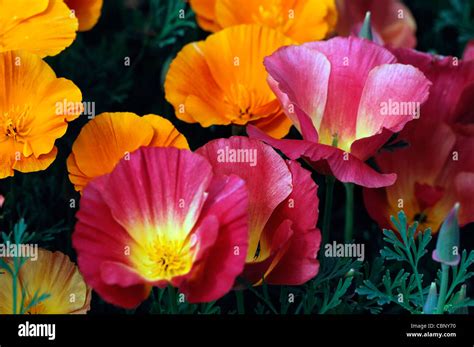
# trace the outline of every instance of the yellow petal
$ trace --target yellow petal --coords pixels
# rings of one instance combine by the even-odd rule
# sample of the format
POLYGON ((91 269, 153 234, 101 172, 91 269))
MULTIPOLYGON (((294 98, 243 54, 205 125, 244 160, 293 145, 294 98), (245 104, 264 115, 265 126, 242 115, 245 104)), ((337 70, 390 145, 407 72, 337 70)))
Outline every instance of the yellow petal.
POLYGON ((106 174, 112 171, 120 159, 142 146, 148 145, 153 137, 154 132, 151 126, 143 122, 140 117, 132 113, 104 113, 99 115, 87 123, 82 129, 74 144, 72 149, 77 167, 90 179, 106 174))
POLYGON ((20 160, 15 160, 13 168, 16 170, 21 172, 26 173, 41 171, 46 169, 53 163, 56 158, 57 154, 57 148, 53 147, 52 151, 50 153, 41 155, 37 158, 33 155, 26 157, 21 157, 20 160))
POLYGON ((208 31, 215 32, 220 30, 221 28, 214 20, 215 14, 215 10, 216 0, 190 0, 190 4, 192 8, 196 14, 198 23, 201 28, 208 31))
MULTIPOLYGON (((235 124, 244 125, 250 122, 269 117, 276 117, 281 111, 280 105, 267 83, 267 73, 263 64, 264 58, 283 46, 291 44, 292 40, 275 30, 257 25, 242 25, 223 30, 208 37, 205 41, 189 44, 181 51, 171 65, 165 83, 166 98, 175 108, 177 117, 188 122, 198 122, 203 126, 235 124)), ((275 125, 269 125, 273 132, 283 134, 288 132, 288 123, 280 122, 282 129, 275 125)))
POLYGON ((1 163, 1 176, 12 175, 12 169, 27 172, 42 170, 49 166, 54 158, 53 152, 55 141, 66 133, 68 121, 77 118, 82 111, 81 92, 71 81, 56 78, 54 71, 37 55, 23 51, 0 53, 0 78, 0 131, 1 155, 10 159, 1 163), (71 110, 60 107, 64 102, 79 106, 71 110), (18 151, 22 160, 18 163, 19 157, 18 151))
POLYGON ((145 120, 151 125, 154 131, 154 135, 149 145, 155 147, 173 147, 181 149, 189 149, 189 145, 185 136, 180 133, 174 126, 170 121, 158 115, 151 114, 141 117, 145 120))
POLYGON ((69 9, 62 0, 0 0, 0 53, 13 50, 25 50, 37 54, 42 57, 56 55, 70 45, 74 41, 78 27, 78 22, 69 9))
POLYGON ((75 14, 79 21, 79 31, 86 31, 91 30, 95 26, 98 21, 100 17, 103 4, 103 0, 64 0, 66 4, 70 9, 74 10, 75 14))
POLYGON ((104 113, 97 116, 83 127, 80 134, 73 145, 72 152, 67 161, 69 176, 77 191, 82 191, 89 181, 99 176, 110 173, 121 159, 126 157, 142 146, 157 146, 164 147, 171 146, 179 148, 189 148, 186 138, 178 132, 171 122, 157 115, 149 115, 142 117, 132 113, 104 113))
POLYGON ((177 117, 182 120, 191 123, 199 122, 206 127, 215 124, 229 124, 230 122, 224 115, 229 112, 229 105, 223 105, 224 93, 218 86, 214 80, 208 66, 203 51, 205 42, 197 42, 186 45, 171 64, 169 71, 166 77, 165 88, 166 99, 175 107, 177 117))

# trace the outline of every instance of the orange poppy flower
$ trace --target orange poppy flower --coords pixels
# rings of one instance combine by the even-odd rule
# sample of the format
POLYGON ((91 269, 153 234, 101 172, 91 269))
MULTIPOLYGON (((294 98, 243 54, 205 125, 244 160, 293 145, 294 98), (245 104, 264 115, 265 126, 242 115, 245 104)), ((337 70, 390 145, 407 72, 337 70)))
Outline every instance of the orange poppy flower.
POLYGON ((282 46, 289 45, 292 41, 276 30, 256 25, 242 25, 226 29, 211 35, 204 41, 197 42, 186 45, 171 64, 165 83, 166 98, 174 106, 178 118, 189 123, 199 123, 204 127, 233 124, 240 125, 253 124, 268 133, 276 137, 283 137, 288 133, 291 123, 282 110, 279 102, 267 83, 267 73, 263 64, 263 59, 282 46))
MULTIPOLYGON (((51 252, 43 249, 39 249, 37 259, 28 259, 20 269, 17 285, 17 301, 19 306, 16 310, 17 313, 34 314, 85 314, 90 308, 91 290, 84 281, 77 267, 67 256, 60 252, 51 252), (31 302, 36 294, 37 296, 46 295, 50 295, 35 305, 31 302), (22 291, 26 292, 23 298, 23 307, 21 307, 22 291)), ((6 271, 0 278, 0 314, 9 314, 13 313, 13 291, 11 274, 6 271)), ((7 264, 11 265, 11 260, 7 259, 7 264)))
POLYGON ((258 24, 279 30, 286 35, 299 42, 321 40, 333 31, 337 22, 337 12, 334 0, 190 0, 191 6, 196 13, 198 24, 205 30, 215 32, 228 27, 241 24, 258 24))
POLYGON ((56 55, 70 45, 74 41, 78 27, 78 20, 72 15, 70 10, 62 0, 0 0, 0 53, 15 50, 25 50, 39 55, 42 57, 56 55))
POLYGON ((80 191, 94 178, 111 172, 119 161, 127 156, 132 152, 143 146, 160 147, 174 147, 182 149, 189 149, 186 138, 166 119, 156 115, 148 115, 141 117, 132 113, 102 113, 85 125, 75 142, 67 162, 70 181, 74 184, 76 190, 80 191))
POLYGON ((103 4, 103 0, 64 0, 70 9, 74 10, 75 15, 79 21, 79 31, 86 31, 90 30, 95 26, 99 19, 101 12, 103 4))
POLYGON ((68 122, 77 118, 82 113, 82 94, 78 87, 72 82, 63 78, 57 78, 53 70, 38 56, 24 51, 0 53, 0 179, 13 175, 15 170, 22 172, 32 172, 46 169, 55 159, 58 150, 54 147, 55 140, 63 136, 67 130, 68 122))

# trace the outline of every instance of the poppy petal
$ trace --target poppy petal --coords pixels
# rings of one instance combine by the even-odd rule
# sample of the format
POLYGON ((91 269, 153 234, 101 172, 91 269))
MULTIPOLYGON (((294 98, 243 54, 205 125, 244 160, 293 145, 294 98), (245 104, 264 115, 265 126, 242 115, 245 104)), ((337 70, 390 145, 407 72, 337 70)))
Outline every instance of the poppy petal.
POLYGON ((202 209, 202 216, 214 216, 220 230, 213 245, 204 250, 206 255, 199 264, 196 270, 181 288, 189 302, 206 302, 218 299, 230 290, 234 284, 236 277, 243 271, 248 244, 248 193, 245 182, 239 177, 233 175, 229 176, 217 176, 210 185, 209 195, 202 209))
POLYGON ((326 105, 329 78, 331 66, 328 60, 323 54, 315 52, 303 46, 291 46, 280 49, 269 57, 265 58, 264 64, 269 74, 269 84, 274 92, 283 103, 286 113, 300 131, 302 128, 295 111, 290 106, 298 106, 300 110, 310 117, 315 129, 319 129, 326 105))
POLYGON ((341 182, 349 182, 366 187, 374 188, 388 186, 392 185, 396 179, 396 174, 382 174, 377 172, 362 161, 350 153, 344 152, 338 148, 302 140, 278 140, 270 137, 251 125, 246 129, 251 138, 259 139, 280 150, 291 159, 294 160, 301 158, 307 159, 312 166, 318 171, 321 160, 327 163, 331 173, 341 182))
POLYGON ((252 140, 244 137, 233 137, 229 139, 220 139, 212 141, 196 151, 209 160, 215 174, 226 175, 237 175, 246 181, 249 194, 249 204, 250 232, 249 249, 247 259, 252 259, 257 249, 261 234, 274 209, 289 195, 292 189, 291 174, 286 164, 272 148, 256 140, 252 140), (236 157, 240 154, 244 157, 236 157))
POLYGON ((384 127, 393 132, 397 132, 401 131, 407 122, 416 118, 420 117, 420 111, 421 105, 428 98, 431 82, 425 78, 421 71, 409 65, 395 64, 388 64, 376 67, 369 74, 362 94, 357 116, 356 135, 357 139, 369 137, 380 133, 384 127), (384 88, 390 80, 391 88, 384 88), (386 109, 384 113, 383 105, 386 109))

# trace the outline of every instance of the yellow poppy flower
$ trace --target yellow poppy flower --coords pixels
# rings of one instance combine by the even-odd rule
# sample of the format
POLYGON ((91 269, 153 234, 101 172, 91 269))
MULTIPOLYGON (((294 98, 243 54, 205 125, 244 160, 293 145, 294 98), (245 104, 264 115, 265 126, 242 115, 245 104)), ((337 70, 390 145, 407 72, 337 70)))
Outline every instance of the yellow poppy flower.
MULTIPOLYGON (((17 314, 23 309, 25 314, 85 314, 90 308, 91 290, 84 281, 77 267, 67 256, 60 252, 52 252, 42 249, 38 249, 38 259, 28 259, 20 270, 17 285, 17 314), (35 294, 39 296, 45 294, 49 296, 35 305, 31 306, 35 294), (25 291, 23 307, 21 307, 22 291, 25 291)), ((13 313, 13 290, 11 274, 6 271, 0 277, 0 314, 9 314, 13 313)), ((6 262, 11 265, 11 258, 6 262)))
POLYGON ((198 23, 204 30, 215 32, 221 29, 240 24, 258 24, 276 29, 298 42, 303 42, 320 40, 328 36, 335 28, 337 21, 337 12, 335 0, 190 0, 191 6, 196 13, 198 23))
POLYGON ((42 57, 56 55, 70 45, 74 41, 78 27, 78 21, 71 12, 71 11, 62 0, 0 0, 0 53, 15 50, 25 50, 37 54, 42 57))
POLYGON ((22 172, 32 172, 46 169, 55 159, 58 150, 54 147, 55 140, 63 136, 67 130, 68 122, 78 117, 82 111, 82 94, 78 87, 72 82, 63 78, 57 78, 54 72, 39 56, 23 51, 0 53, 0 179, 13 175, 15 170, 22 172))
POLYGON ((171 64, 165 83, 166 98, 174 106, 178 118, 189 123, 199 123, 204 127, 233 124, 240 125, 251 123, 275 137, 283 137, 288 133, 291 123, 282 110, 279 102, 267 83, 267 73, 263 64, 264 58, 283 46, 294 42, 276 30, 256 25, 242 25, 225 29, 209 36, 206 40, 186 45, 171 64))
POLYGON ((132 113, 104 113, 99 115, 85 125, 73 146, 72 152, 67 161, 69 176, 77 191, 82 191, 89 181, 96 177, 104 175, 111 172, 119 161, 142 146, 163 147, 171 146, 182 149, 189 149, 186 138, 166 119, 156 115, 148 115, 141 117, 132 113))
POLYGON ((98 21, 100 17, 103 4, 103 0, 64 0, 70 9, 74 10, 75 15, 79 21, 79 31, 86 31, 91 30, 95 26, 98 21))

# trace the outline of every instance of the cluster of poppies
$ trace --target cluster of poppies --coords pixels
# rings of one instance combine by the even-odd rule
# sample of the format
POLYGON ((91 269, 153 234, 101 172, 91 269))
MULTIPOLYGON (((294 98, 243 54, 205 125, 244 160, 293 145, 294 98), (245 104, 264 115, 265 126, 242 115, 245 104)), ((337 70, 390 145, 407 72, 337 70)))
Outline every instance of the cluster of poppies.
MULTIPOLYGON (((69 123, 79 117, 82 111, 82 94, 79 88, 70 80, 59 78, 43 58, 56 55, 72 44, 76 37, 76 32, 89 30, 98 22, 101 12, 102 0, 0 0, 0 179, 15 175, 14 171, 26 173, 43 170, 50 166, 57 156, 56 140, 65 134, 69 123), (67 102, 73 107, 57 107, 67 102)), ((76 265, 64 253, 39 250, 38 259, 27 261, 16 274, 2 270, 0 278, 0 313, 16 313, 21 312, 37 314, 58 313, 85 313, 90 309, 91 289, 84 281, 76 265), (20 298, 23 292, 23 307, 14 307, 14 297, 20 298), (35 299, 40 294, 47 294, 48 298, 34 305, 35 299), (18 283, 13 283, 12 276, 16 276, 18 283)), ((5 264, 10 267, 14 264, 14 259, 6 259, 5 264)), ((5 199, 0 195, 0 209, 5 199)))
MULTIPOLYGON (((164 86, 167 101, 174 106, 177 119, 202 126, 227 125, 246 130, 248 135, 215 140, 191 152, 187 140, 167 119, 153 114, 142 116, 127 112, 100 114, 83 127, 66 162, 71 183, 82 196, 73 238, 81 276, 63 272, 82 294, 83 303, 90 302, 89 286, 108 302, 121 307, 134 308, 148 297, 153 287, 177 286, 188 302, 207 302, 219 299, 234 288, 247 284, 299 285, 315 277, 319 271, 318 252, 322 239, 318 227, 318 188, 311 175, 297 160, 302 159, 318 173, 364 187, 364 199, 368 212, 381 227, 389 226, 389 216, 403 208, 409 219, 436 231, 456 201, 460 203, 460 224, 474 221, 474 114, 468 103, 474 86, 474 49, 469 45, 463 59, 436 56, 415 51, 415 23, 410 13, 399 1, 289 0, 190 0, 201 28, 213 32, 203 41, 188 43, 171 63, 164 86), (373 41, 352 35, 360 31, 366 11, 372 11, 373 41), (302 139, 283 139, 293 125, 301 133, 302 139), (383 149, 395 141, 409 144, 392 152, 383 149), (366 162, 375 157, 376 168, 366 162), (280 150, 289 160, 283 159, 275 149, 280 150)), ((68 123, 78 117, 83 109, 73 108, 58 114, 58 103, 81 103, 81 91, 70 81, 58 78, 41 57, 58 53, 73 41, 77 29, 89 29, 99 18, 102 1, 34 0, 4 0, 0 2, 0 131, 0 178, 13 175, 14 171, 29 172, 46 169, 56 157, 55 140, 65 134, 68 123)), ((77 305, 62 311, 85 311, 77 305)), ((62 281, 49 286, 66 286, 62 281)))

